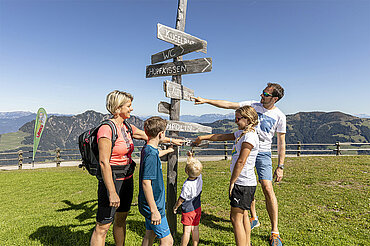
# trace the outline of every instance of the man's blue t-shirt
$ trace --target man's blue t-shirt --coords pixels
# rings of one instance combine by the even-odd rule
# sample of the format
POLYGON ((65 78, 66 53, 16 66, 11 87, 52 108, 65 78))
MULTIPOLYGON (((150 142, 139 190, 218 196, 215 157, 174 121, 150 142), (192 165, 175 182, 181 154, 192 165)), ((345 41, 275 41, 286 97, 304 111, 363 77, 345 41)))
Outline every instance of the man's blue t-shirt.
POLYGON ((142 184, 142 180, 151 180, 154 199, 161 217, 165 217, 165 189, 164 185, 162 169, 162 165, 159 156, 159 151, 153 147, 149 145, 145 145, 142 149, 141 154, 140 166, 139 179, 139 186, 138 205, 140 213, 146 218, 151 219, 151 215, 150 208, 146 200, 142 184))

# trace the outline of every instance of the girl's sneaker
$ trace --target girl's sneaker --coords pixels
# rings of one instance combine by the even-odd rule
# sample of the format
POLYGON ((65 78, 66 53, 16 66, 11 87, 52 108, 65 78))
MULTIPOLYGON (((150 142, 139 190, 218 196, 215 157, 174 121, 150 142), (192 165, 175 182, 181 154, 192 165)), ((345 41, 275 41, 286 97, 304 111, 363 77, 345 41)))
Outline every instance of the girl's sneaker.
POLYGON ((259 227, 260 225, 258 218, 258 216, 255 218, 250 218, 250 222, 251 228, 252 229, 256 227, 259 227))
POLYGON ((284 245, 282 243, 281 237, 280 239, 279 234, 272 233, 272 235, 270 237, 270 242, 271 246, 280 246, 284 245))

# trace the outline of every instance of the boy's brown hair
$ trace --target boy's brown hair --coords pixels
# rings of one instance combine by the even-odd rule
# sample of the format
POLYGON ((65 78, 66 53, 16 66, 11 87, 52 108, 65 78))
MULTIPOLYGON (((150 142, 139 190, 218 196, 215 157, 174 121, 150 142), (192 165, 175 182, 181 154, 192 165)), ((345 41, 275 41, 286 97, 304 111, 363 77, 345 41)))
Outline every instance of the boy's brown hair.
POLYGON ((151 117, 144 121, 144 130, 148 137, 153 138, 155 138, 161 131, 165 131, 167 126, 167 121, 157 116, 153 116, 155 117, 151 117))

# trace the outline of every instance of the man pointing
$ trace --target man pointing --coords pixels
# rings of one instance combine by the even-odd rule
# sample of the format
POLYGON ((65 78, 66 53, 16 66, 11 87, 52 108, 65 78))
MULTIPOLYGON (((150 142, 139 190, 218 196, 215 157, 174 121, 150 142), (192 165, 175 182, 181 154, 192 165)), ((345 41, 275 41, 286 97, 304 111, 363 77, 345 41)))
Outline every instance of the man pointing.
MULTIPOLYGON (((278 205, 272 184, 273 177, 274 177, 276 182, 282 181, 285 156, 286 117, 275 105, 284 95, 284 90, 278 83, 268 83, 266 88, 262 92, 260 102, 256 101, 251 101, 233 102, 222 100, 217 100, 207 99, 200 97, 193 97, 196 105, 206 103, 220 108, 231 109, 236 109, 243 106, 250 105, 257 111, 259 118, 259 124, 257 127, 257 133, 259 137, 260 147, 256 162, 256 168, 259 181, 261 184, 266 203, 266 208, 268 212, 271 224, 272 232, 271 230, 270 242, 272 246, 278 246, 282 245, 282 241, 279 235, 278 224, 278 205), (278 158, 278 166, 275 170, 273 175, 272 174, 271 146, 275 131, 277 134, 278 158)), ((258 227, 260 224, 257 217, 255 207, 255 199, 251 206, 251 228, 258 227)))

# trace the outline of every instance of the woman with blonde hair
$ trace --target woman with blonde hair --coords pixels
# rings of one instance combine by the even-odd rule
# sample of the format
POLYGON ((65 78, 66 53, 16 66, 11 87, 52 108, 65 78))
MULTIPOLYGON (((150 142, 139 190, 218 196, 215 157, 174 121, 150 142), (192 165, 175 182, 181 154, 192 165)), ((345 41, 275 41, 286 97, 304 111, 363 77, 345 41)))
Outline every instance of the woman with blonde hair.
POLYGON ((237 246, 243 246, 251 244, 250 236, 251 234, 250 219, 249 221, 248 211, 254 198, 257 182, 254 170, 256 157, 258 153, 259 141, 255 128, 258 123, 258 116, 254 108, 250 106, 245 106, 238 108, 235 112, 235 122, 239 128, 237 132, 226 134, 214 134, 199 136, 194 142, 195 146, 199 144, 204 140, 217 141, 222 141, 235 140, 235 141, 232 151, 232 161, 230 166, 231 174, 229 189, 229 196, 231 208, 230 215, 231 220, 234 231, 235 240, 237 246))
MULTIPOLYGON (((98 129, 97 137, 99 153, 100 175, 98 187, 98 209, 96 219, 96 225, 91 238, 90 245, 97 245, 101 246, 105 245, 105 239, 111 224, 113 223, 113 232, 116 245, 125 245, 126 229, 126 219, 131 206, 133 195, 133 175, 135 168, 135 163, 132 159, 131 155, 134 150, 133 138, 147 141, 148 138, 144 131, 137 128, 131 124, 132 132, 131 136, 130 126, 125 120, 131 117, 133 96, 129 93, 116 90, 109 93, 106 98, 106 108, 112 115, 111 120, 117 128, 117 138, 112 149, 112 128, 108 125, 103 125, 98 129)), ((163 141, 169 143, 171 142, 177 145, 181 145, 184 140, 172 139, 166 137, 163 141)))

